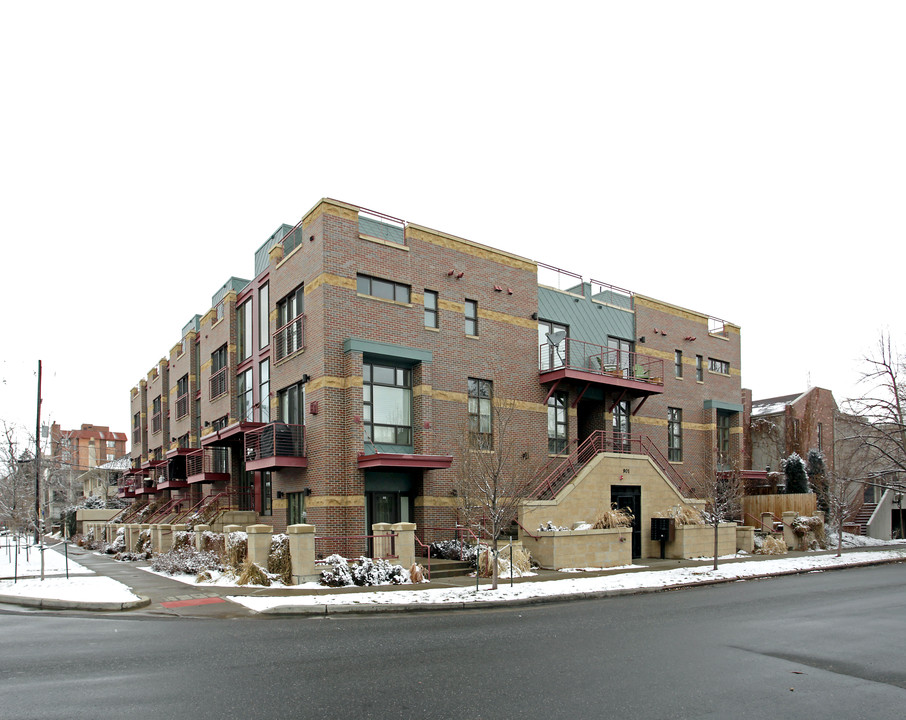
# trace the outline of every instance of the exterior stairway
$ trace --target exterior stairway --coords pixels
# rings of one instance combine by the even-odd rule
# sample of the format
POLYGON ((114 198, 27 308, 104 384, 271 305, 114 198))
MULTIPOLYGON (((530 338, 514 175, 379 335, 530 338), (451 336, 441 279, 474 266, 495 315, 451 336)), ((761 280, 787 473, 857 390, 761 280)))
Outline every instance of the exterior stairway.
POLYGON ((852 523, 860 525, 860 534, 867 537, 868 529, 868 524, 871 517, 877 507, 878 503, 864 503, 856 516, 853 518, 852 523))

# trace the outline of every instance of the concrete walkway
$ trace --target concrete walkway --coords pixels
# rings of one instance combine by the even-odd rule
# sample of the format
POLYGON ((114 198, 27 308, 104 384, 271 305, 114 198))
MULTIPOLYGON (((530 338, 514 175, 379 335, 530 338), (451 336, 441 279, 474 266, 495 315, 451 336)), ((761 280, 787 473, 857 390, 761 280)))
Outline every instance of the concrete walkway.
MULTIPOLYGON (((280 597, 290 597, 302 595, 328 595, 370 592, 405 592, 413 590, 413 586, 389 586, 333 588, 262 588, 210 586, 204 587, 193 586, 140 569, 137 563, 115 561, 110 557, 70 545, 69 557, 97 574, 112 578, 129 587, 137 595, 148 601, 144 607, 129 609, 128 613, 154 616, 228 618, 255 617, 259 614, 225 598, 238 595, 280 597)), ((604 570, 579 573, 565 573, 538 569, 533 577, 514 579, 514 583, 559 580, 570 578, 604 576, 617 574, 669 570, 681 567, 707 567, 713 563, 713 559, 691 560, 665 560, 650 558, 637 558, 633 562, 636 567, 630 569, 604 570)), ((721 566, 739 562, 766 561, 783 557, 811 557, 837 554, 834 550, 814 553, 790 552, 784 556, 767 556, 755 555, 719 561, 721 566)), ((420 584, 417 589, 475 587, 475 577, 461 576, 420 584)), ((109 606, 101 607, 74 601, 61 609, 111 611, 109 606)), ((888 545, 844 549, 845 556, 893 548, 888 545)), ((388 612, 388 606, 356 605, 354 612, 388 612)), ((0 596, 0 604, 28 604, 13 596, 0 596)), ((561 602, 570 598, 560 596, 551 596, 535 599, 531 602, 561 602)), ((874 564, 903 561, 902 554, 874 564)), ((767 572, 761 577, 799 573, 786 571, 781 573, 767 572)), ((489 579, 480 579, 480 586, 487 588, 491 583, 489 579)), ((640 589, 636 592, 655 592, 663 588, 640 589)), ((446 606, 439 604, 429 608, 441 612, 446 606)), ((735 581, 705 580, 701 584, 735 581)), ((510 580, 499 580, 501 586, 509 585, 510 580)), ((397 606, 396 611, 405 611, 407 606, 397 606)), ((455 609, 462 609, 462 604, 455 604, 455 609)), ((857 557, 853 557, 853 565, 859 562, 857 557)), ((891 546, 906 549, 902 544, 891 546)))

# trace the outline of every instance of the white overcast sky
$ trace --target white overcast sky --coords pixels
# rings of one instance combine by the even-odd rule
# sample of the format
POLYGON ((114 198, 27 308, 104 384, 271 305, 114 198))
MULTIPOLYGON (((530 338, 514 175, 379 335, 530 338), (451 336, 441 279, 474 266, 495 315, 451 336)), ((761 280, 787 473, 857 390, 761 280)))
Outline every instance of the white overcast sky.
POLYGON ((0 418, 34 428, 37 361, 44 365, 42 418, 70 428, 88 422, 129 430, 129 391, 178 340, 184 323, 210 308, 212 294, 231 276, 252 277, 254 251, 282 222, 293 224, 322 196, 333 197, 500 248, 733 322, 742 326, 742 378, 757 398, 802 391, 810 384, 832 389, 839 400, 854 393, 860 358, 884 328, 903 341, 902 298, 906 143, 906 2, 559 2, 362 3, 6 2, 0 8, 2 281, 6 304, 0 341, 0 418))

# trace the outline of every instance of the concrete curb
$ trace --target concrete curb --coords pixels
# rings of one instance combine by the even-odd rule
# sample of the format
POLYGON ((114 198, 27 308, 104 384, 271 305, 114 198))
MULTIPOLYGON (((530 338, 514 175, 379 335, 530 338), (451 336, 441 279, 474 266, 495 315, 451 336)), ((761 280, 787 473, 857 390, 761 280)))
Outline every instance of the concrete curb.
POLYGON ((854 562, 827 567, 784 571, 731 578, 720 578, 646 588, 628 588, 556 595, 546 595, 508 600, 440 603, 363 604, 335 605, 327 604, 305 605, 281 605, 258 612, 262 615, 308 615, 315 616, 339 614, 399 613, 416 612, 441 612, 453 610, 461 610, 505 608, 555 603, 672 591, 680 589, 796 575, 906 562, 906 557, 899 557, 859 562, 854 562))
POLYGON ((152 600, 142 597, 136 601, 116 602, 89 602, 19 596, 4 595, 0 594, 0 604, 7 604, 31 607, 47 610, 76 610, 98 612, 111 612, 131 610, 148 606, 152 600))

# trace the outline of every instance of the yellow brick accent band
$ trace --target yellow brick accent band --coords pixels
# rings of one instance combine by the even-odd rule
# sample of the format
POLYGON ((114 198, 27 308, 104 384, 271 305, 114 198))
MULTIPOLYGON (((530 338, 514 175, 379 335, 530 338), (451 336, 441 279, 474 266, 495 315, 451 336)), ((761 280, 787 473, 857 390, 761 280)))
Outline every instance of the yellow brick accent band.
POLYGON ((423 241, 439 246, 486 260, 529 272, 537 273, 537 265, 533 261, 479 244, 471 241, 411 223, 407 227, 406 232, 407 238, 423 241))
POLYGON ((306 507, 311 508, 344 507, 365 507, 365 499, 364 495, 345 496, 339 495, 330 496, 326 495, 324 496, 313 496, 306 499, 306 507))
POLYGON ((457 508, 461 506, 461 502, 459 498, 454 497, 434 496, 417 496, 414 500, 415 507, 434 507, 457 508))

